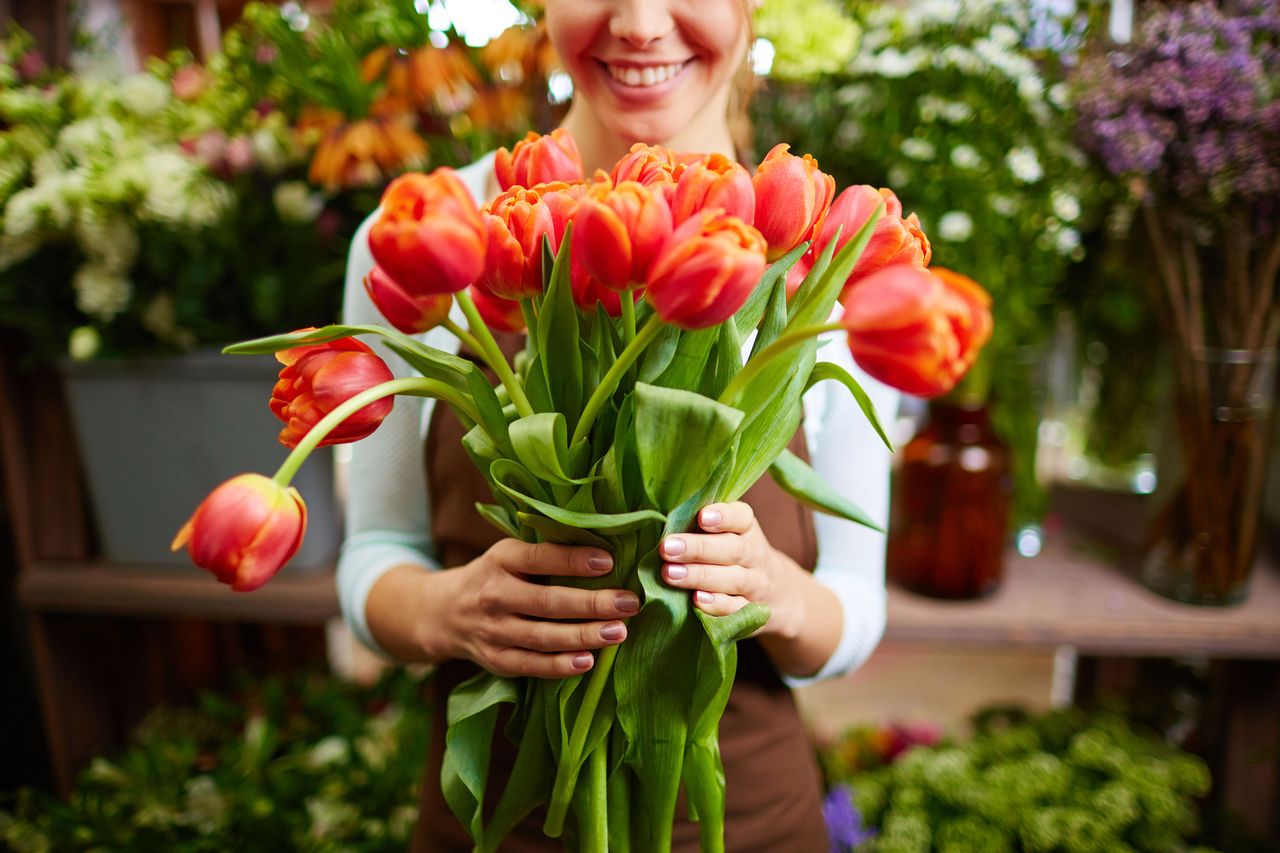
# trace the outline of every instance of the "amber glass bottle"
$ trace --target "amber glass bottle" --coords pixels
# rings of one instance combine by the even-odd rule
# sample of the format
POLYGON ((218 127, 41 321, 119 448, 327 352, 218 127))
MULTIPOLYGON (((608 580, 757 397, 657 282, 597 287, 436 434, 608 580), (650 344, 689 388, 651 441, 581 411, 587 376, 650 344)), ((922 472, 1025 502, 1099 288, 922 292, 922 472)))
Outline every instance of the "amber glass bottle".
POLYGON ((925 595, 952 599, 977 598, 993 592, 1001 579, 1011 493, 1010 450, 994 432, 985 407, 939 401, 931 404, 926 422, 916 437, 901 450, 901 464, 893 494, 887 558, 889 576, 902 586, 925 595))

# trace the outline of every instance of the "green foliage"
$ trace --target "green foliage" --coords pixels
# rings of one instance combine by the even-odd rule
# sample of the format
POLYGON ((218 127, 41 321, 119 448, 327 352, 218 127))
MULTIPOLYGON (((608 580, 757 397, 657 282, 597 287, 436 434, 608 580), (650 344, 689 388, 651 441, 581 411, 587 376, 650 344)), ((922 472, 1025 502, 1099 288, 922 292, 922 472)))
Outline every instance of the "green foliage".
POLYGON ((112 759, 98 758, 81 775, 67 803, 37 790, 22 790, 7 810, 0 810, 0 846, 24 853, 73 850, 188 851, 256 851, 357 849, 367 851, 403 851, 417 816, 417 793, 430 730, 429 708, 421 699, 422 679, 397 669, 373 687, 360 687, 319 675, 266 680, 237 695, 205 694, 194 707, 157 708, 139 725, 127 750, 112 759))

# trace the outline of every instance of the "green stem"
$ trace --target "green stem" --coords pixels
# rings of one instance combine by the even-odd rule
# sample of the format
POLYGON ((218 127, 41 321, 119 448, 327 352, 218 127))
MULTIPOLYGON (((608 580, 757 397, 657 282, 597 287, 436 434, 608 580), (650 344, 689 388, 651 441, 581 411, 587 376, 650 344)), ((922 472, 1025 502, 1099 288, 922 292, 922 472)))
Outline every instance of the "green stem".
POLYGON ((397 394, 436 397, 456 406, 472 421, 479 422, 480 418, 473 406, 455 389, 436 380, 413 377, 390 380, 371 387, 351 397, 335 408, 310 429, 283 462, 272 479, 283 487, 288 486, 302 464, 309 455, 329 433, 357 411, 380 399, 397 394))
POLYGON ((481 348, 479 353, 498 376, 521 417, 528 417, 535 414, 521 386, 487 326, 480 315, 467 291, 463 290, 456 293, 456 298, 469 322, 472 332, 481 348))
POLYGON ((587 760, 587 768, 588 774, 586 800, 588 805, 580 819, 579 829, 581 853, 608 853, 607 772, 607 740, 597 745, 587 760))
POLYGON ((840 330, 844 328, 840 322, 826 324, 807 326, 785 333, 751 359, 747 363, 724 390, 719 399, 720 403, 733 406, 754 377, 760 373, 769 362, 806 340, 827 332, 840 330))
POLYGON ((614 363, 593 392, 584 409, 575 429, 569 447, 573 446, 588 435, 600 411, 613 394, 621 378, 653 339, 657 336, 663 326, 661 318, 655 313, 631 342, 626 345, 614 363))
POLYGON ((623 323, 624 346, 630 344, 636 335, 636 322, 635 307, 631 290, 620 293, 621 316, 623 323))
POLYGON ((463 344, 478 355, 484 354, 477 339, 450 319, 446 317, 441 325, 458 339, 463 344))
POLYGON ((526 335, 531 347, 530 357, 537 355, 538 345, 537 331, 538 327, 538 318, 536 304, 530 299, 521 299, 520 304, 526 327, 526 335))
POLYGON ((602 694, 620 646, 614 645, 600 651, 593 669, 566 748, 561 756, 543 831, 551 837, 559 837, 562 832, 565 818, 583 762, 582 753, 602 694))

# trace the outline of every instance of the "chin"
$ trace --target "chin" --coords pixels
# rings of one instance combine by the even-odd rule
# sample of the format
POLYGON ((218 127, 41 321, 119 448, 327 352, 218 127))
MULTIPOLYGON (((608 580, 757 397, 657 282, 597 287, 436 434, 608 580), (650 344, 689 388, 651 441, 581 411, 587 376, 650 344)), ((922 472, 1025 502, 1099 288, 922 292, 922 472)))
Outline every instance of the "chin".
POLYGON ((615 117, 609 124, 609 129, 629 146, 637 142, 648 144, 666 144, 678 135, 680 131, 688 125, 688 121, 673 121, 669 116, 648 118, 642 115, 629 114, 615 117))

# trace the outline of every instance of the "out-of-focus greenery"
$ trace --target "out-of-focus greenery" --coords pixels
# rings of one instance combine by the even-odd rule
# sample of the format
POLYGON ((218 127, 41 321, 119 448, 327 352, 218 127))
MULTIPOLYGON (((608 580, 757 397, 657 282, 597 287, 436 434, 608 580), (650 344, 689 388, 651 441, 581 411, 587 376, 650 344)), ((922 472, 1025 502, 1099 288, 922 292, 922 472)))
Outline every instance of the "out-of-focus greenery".
POLYGON ((81 775, 67 803, 35 790, 23 790, 0 811, 0 846, 22 853, 76 850, 167 851, 404 850, 418 813, 417 794, 430 732, 429 710, 421 695, 422 680, 397 669, 373 687, 360 687, 319 675, 267 680, 238 695, 206 694, 195 707, 155 709, 138 728, 129 749, 114 758, 97 758, 81 775))
POLYGON ((1121 716, 1104 713, 1089 714, 1073 708, 1032 716, 1010 710, 992 710, 976 716, 972 738, 910 748, 887 767, 832 780, 851 785, 856 805, 866 825, 878 829, 878 835, 859 849, 881 853, 927 853, 931 851, 1034 851, 1038 853, 1105 851, 1189 851, 1197 828, 1197 800, 1210 790, 1210 774, 1202 760, 1133 730, 1121 716))

